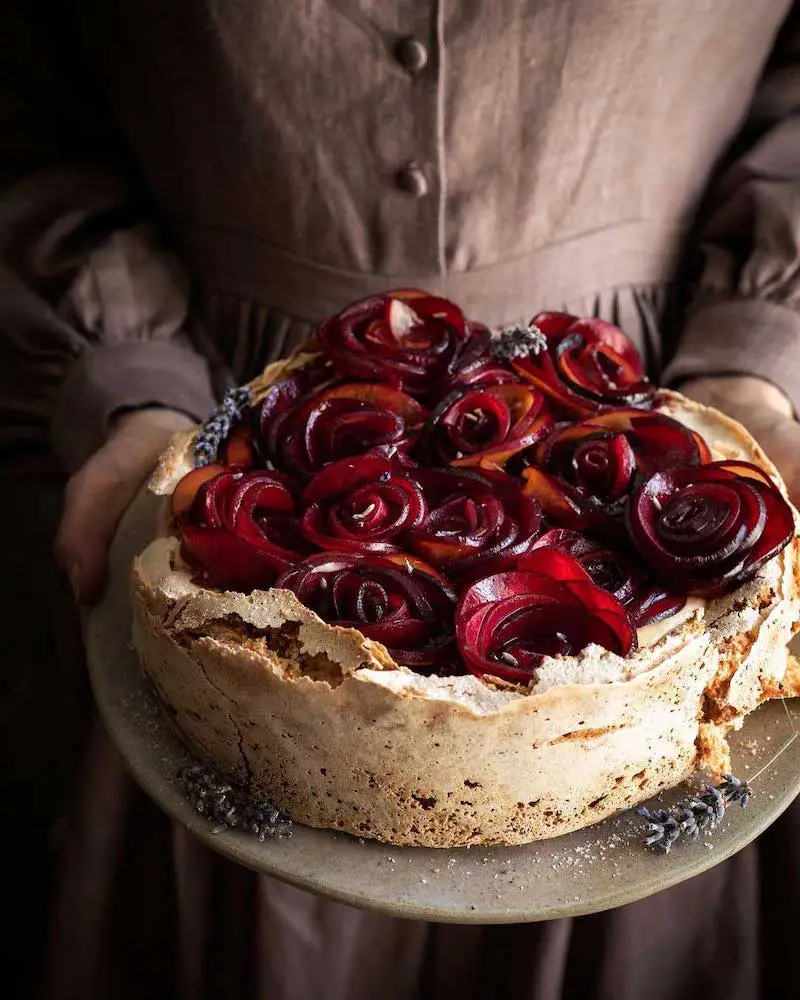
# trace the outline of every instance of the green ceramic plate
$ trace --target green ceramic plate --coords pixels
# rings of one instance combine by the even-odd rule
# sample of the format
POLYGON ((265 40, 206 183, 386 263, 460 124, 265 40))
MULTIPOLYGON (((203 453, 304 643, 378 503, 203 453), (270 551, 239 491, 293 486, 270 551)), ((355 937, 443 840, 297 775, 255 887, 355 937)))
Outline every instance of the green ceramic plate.
MULTIPOLYGON (((525 847, 445 850, 391 847, 337 833, 296 826, 291 839, 263 843, 236 831, 215 832, 211 824, 191 808, 178 787, 175 774, 190 757, 162 716, 148 683, 142 675, 130 643, 130 620, 127 577, 132 557, 148 543, 154 521, 153 501, 142 494, 124 520, 112 550, 111 583, 104 603, 93 612, 87 624, 88 659, 96 701, 105 725, 134 778, 161 808, 214 850, 251 869, 337 900, 398 916, 454 923, 494 923, 536 921, 599 911, 641 899, 711 868, 748 844, 782 813, 800 790, 800 738, 754 781, 755 796, 746 810, 730 807, 723 823, 708 840, 681 845, 664 857, 641 847, 642 822, 631 812, 578 832, 525 847)), ((755 775, 800 726, 800 699, 766 705, 751 715, 732 740, 734 773, 741 778, 755 775)), ((686 792, 677 790, 662 801, 674 801, 686 792)))

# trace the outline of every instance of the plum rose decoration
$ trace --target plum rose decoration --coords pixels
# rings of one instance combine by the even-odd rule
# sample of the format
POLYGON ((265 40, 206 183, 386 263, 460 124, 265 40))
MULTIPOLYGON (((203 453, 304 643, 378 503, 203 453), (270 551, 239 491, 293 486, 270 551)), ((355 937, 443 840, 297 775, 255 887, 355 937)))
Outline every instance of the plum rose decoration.
POLYGON ((311 398, 284 409, 263 426, 261 449, 276 466, 302 479, 308 479, 331 462, 356 455, 397 456, 400 461, 416 441, 428 412, 413 398, 390 386, 353 383, 332 387, 311 398))
POLYGON ((459 356, 457 366, 449 376, 437 382, 429 397, 435 402, 439 402, 456 390, 478 386, 492 386, 519 381, 518 377, 508 365, 495 357, 492 336, 488 328, 474 321, 469 321, 470 336, 467 344, 459 356))
POLYGON ((646 404, 654 394, 654 388, 645 377, 642 361, 632 343, 623 332, 611 324, 597 319, 581 319, 568 314, 545 312, 532 318, 530 325, 543 333, 547 341, 547 349, 512 361, 512 365, 519 374, 539 387, 567 411, 577 415, 589 415, 604 406, 635 406, 646 404))
POLYGON ((686 600, 684 593, 676 593, 656 582, 648 579, 630 556, 583 534, 565 529, 555 528, 546 532, 535 541, 534 548, 556 548, 574 557, 595 583, 610 593, 625 607, 635 628, 641 628, 674 615, 684 607, 686 600))
POLYGON ((321 549, 354 552, 400 552, 396 539, 404 533, 419 528, 426 518, 427 508, 420 484, 407 477, 397 465, 380 457, 363 456, 352 459, 344 459, 327 466, 310 481, 303 495, 303 502, 306 506, 301 522, 301 530, 307 539, 321 549))
POLYGON ((190 566, 197 570, 197 581, 203 585, 246 592, 272 585, 276 578, 301 559, 308 548, 298 529, 295 483, 285 474, 262 470, 240 473, 203 467, 192 471, 179 483, 173 496, 173 510, 180 530, 182 556, 190 566))
POLYGON ((334 382, 331 366, 322 359, 317 359, 267 386, 257 405, 253 407, 251 421, 255 438, 255 445, 265 458, 269 458, 268 449, 273 422, 295 408, 313 393, 319 393, 334 382))
POLYGON ((523 495, 518 481, 501 472, 477 472, 470 470, 415 469, 410 473, 421 486, 428 510, 425 520, 409 539, 408 544, 415 553, 462 585, 481 575, 496 573, 513 566, 531 547, 541 528, 542 517, 539 504, 523 495))
POLYGON ((621 514, 624 503, 641 481, 658 471, 707 463, 711 457, 707 445, 697 433, 667 415, 628 408, 605 412, 556 430, 537 446, 530 455, 534 464, 524 471, 528 492, 539 500, 547 514, 563 526, 580 529, 597 520, 593 513, 621 514))
POLYGON ((552 548, 540 548, 523 557, 514 571, 492 575, 474 583, 462 594, 456 612, 456 632, 459 649, 470 671, 477 676, 490 675, 512 683, 529 684, 544 656, 575 655, 590 644, 599 645, 623 657, 636 647, 636 633, 625 609, 614 596, 595 584, 576 560, 566 553, 552 548))
POLYGON ((436 388, 438 382, 449 377, 463 364, 469 363, 482 353, 488 341, 488 332, 484 326, 468 323, 460 309, 453 302, 416 290, 399 290, 359 301, 320 323, 317 334, 323 352, 337 370, 348 377, 375 382, 394 382, 413 395, 423 395, 436 388))
POLYGON ((660 576, 686 592, 702 596, 714 596, 733 590, 752 577, 761 566, 780 552, 789 543, 794 531, 793 514, 788 504, 765 472, 746 462, 722 461, 691 468, 679 468, 656 473, 639 487, 628 505, 626 520, 631 537, 649 566, 660 576))
POLYGON ((404 555, 383 556, 337 552, 326 552, 312 555, 279 578, 275 586, 293 591, 302 603, 332 625, 359 629, 363 635, 384 645, 396 662, 422 672, 440 672, 454 665, 453 618, 455 595, 442 576, 419 560, 404 555))
POLYGON ((542 439, 552 427, 553 421, 544 394, 532 386, 513 381, 497 385, 480 384, 456 390, 444 399, 431 414, 423 436, 423 445, 436 463, 463 466, 500 467, 512 456, 542 439))

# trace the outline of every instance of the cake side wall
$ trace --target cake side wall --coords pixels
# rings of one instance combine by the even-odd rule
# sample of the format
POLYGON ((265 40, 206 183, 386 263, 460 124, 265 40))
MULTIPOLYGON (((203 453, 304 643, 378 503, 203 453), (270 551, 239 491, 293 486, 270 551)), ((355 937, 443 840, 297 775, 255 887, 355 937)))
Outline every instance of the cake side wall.
POLYGON ((137 601, 135 640, 143 666, 171 717, 196 753, 273 799, 299 822, 399 844, 446 847, 470 844, 520 844, 558 835, 594 823, 678 783, 694 770, 702 695, 716 669, 716 658, 701 635, 665 670, 624 683, 572 686, 517 700, 499 712, 479 716, 454 702, 410 697, 382 686, 372 670, 348 676, 334 686, 307 678, 287 679, 277 655, 271 667, 262 655, 213 638, 170 635, 140 595, 137 601))

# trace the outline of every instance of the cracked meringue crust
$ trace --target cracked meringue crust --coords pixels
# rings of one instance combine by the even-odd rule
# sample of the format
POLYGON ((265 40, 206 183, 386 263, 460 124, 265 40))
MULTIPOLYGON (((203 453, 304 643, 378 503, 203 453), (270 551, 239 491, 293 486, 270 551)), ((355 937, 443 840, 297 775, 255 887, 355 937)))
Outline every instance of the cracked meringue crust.
MULTIPOLYGON (((717 773, 729 766, 726 737, 763 699, 800 694, 800 675, 785 649, 800 614, 800 562, 796 538, 746 585, 723 598, 691 602, 687 612, 640 633, 640 650, 624 658, 592 645, 576 656, 545 658, 530 689, 522 689, 491 678, 422 676, 396 664, 383 647, 354 630, 327 625, 287 590, 255 591, 249 595, 208 590, 194 584, 180 559, 178 539, 169 535, 167 499, 157 537, 135 562, 132 577, 135 645, 142 665, 173 722, 193 751, 288 811, 297 822, 397 844, 444 847, 474 844, 522 844, 583 828, 676 784, 701 767, 717 773)), ((670 392, 660 392, 657 407, 703 435, 717 455, 757 463, 780 483, 775 469, 747 432, 728 417, 670 392)), ((159 463, 149 489, 166 497, 191 466, 192 433, 178 435, 159 463)), ((269 367, 251 386, 256 401, 271 383, 314 358, 312 347, 269 367)))

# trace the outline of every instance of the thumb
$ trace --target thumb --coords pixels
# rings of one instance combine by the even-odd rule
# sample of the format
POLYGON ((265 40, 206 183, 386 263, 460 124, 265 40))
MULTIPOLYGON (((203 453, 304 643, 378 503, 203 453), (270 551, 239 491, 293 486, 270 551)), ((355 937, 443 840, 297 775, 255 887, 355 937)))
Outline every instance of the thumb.
POLYGON ((781 474, 792 502, 797 507, 800 503, 800 423, 792 419, 767 413, 755 412, 743 417, 743 421, 781 474))
POLYGON ((116 423, 109 439, 66 484, 62 517, 55 541, 54 551, 57 561, 68 576, 76 601, 83 605, 93 604, 101 597, 107 580, 109 547, 120 519, 175 431, 192 426, 191 421, 181 414, 160 410, 143 410, 127 414, 116 423))

